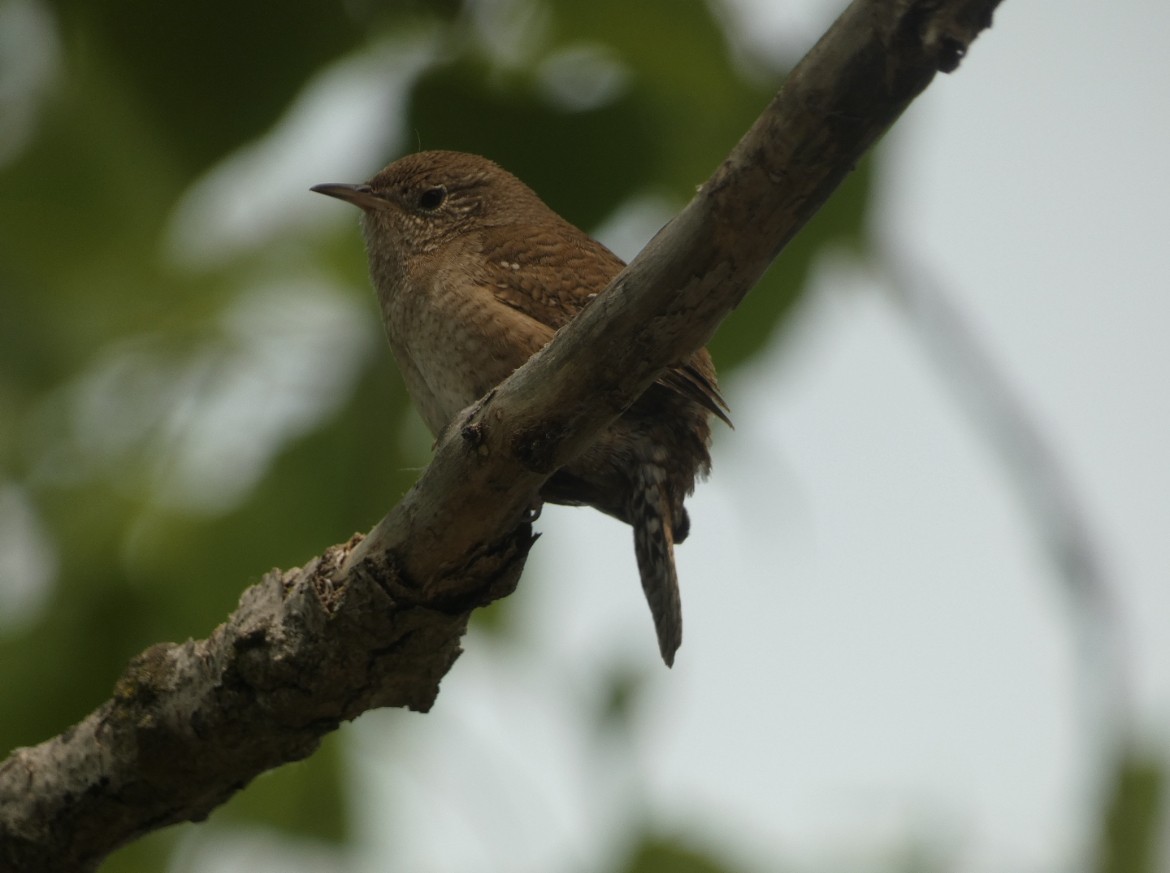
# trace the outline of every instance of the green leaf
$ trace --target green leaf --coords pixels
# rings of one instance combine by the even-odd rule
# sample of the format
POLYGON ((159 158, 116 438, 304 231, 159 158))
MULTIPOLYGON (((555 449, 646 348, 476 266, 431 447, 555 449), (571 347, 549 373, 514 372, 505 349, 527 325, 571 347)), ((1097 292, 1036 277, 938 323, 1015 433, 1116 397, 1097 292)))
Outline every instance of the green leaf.
POLYGON ((683 845, 680 841, 648 836, 634 851, 628 861, 618 868, 619 873, 734 873, 737 869, 728 861, 718 858, 710 852, 683 845))
POLYGON ((1111 794, 1104 812, 1096 869, 1102 873, 1150 873, 1163 868, 1159 864, 1159 847, 1162 843, 1160 824, 1164 819, 1165 777, 1162 762, 1129 750, 1124 752, 1117 765, 1111 794))

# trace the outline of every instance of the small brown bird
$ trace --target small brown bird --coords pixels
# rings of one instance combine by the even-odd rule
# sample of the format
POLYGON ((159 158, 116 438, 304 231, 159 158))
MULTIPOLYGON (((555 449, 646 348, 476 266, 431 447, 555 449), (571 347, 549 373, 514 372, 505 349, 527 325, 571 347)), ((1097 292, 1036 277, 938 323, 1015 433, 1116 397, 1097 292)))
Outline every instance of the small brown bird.
MULTIPOLYGON (((486 158, 457 152, 427 151, 396 160, 365 184, 322 184, 311 189, 360 206, 372 281, 379 299, 391 350, 425 423, 436 438, 456 415, 510 375, 590 302, 625 266, 617 256, 555 213, 524 183, 486 158)), ((710 413, 730 424, 708 352, 702 349, 670 368, 583 453, 547 480, 540 497, 557 504, 588 505, 632 525, 641 582, 655 622, 661 655, 669 667, 681 642, 682 617, 673 550, 689 533, 689 519, 682 502, 710 467, 710 413)))

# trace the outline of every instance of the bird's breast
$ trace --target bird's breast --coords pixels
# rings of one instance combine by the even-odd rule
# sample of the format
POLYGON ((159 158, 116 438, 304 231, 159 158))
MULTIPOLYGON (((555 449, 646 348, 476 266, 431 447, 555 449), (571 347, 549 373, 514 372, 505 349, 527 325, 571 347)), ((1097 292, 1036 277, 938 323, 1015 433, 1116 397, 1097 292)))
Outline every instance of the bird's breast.
POLYGON ((430 431, 436 435, 461 411, 497 385, 548 341, 551 331, 496 300, 491 291, 470 278, 459 274, 439 273, 421 281, 404 281, 381 299, 389 343, 408 390, 430 431))

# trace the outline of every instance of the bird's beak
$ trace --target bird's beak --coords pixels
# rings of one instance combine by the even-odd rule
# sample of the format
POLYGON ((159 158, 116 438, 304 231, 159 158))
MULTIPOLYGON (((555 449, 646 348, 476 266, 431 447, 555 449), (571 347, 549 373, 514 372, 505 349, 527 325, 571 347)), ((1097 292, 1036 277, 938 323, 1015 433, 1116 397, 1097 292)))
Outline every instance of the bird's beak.
POLYGON ((386 202, 375 194, 368 184, 325 183, 314 186, 309 190, 340 199, 367 210, 384 206, 386 202))

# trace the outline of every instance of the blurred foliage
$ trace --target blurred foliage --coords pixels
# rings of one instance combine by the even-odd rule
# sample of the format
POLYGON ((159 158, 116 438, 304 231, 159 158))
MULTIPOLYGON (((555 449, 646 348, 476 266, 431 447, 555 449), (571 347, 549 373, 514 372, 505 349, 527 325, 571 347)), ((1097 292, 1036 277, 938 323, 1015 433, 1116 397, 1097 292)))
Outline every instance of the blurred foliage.
POLYGON ((627 863, 618 869, 623 873, 734 873, 739 869, 729 863, 718 860, 713 856, 701 851, 685 847, 677 839, 666 839, 648 838, 637 847, 627 863))
POLYGON ((1129 750, 1119 756, 1111 792, 1107 800, 1096 869, 1101 873, 1142 873, 1159 870, 1159 848, 1165 837, 1163 830, 1165 811, 1165 778, 1160 762, 1145 755, 1129 750))
MULTIPOLYGON (((529 182, 553 207, 583 227, 595 226, 631 199, 652 194, 680 207, 717 165, 779 86, 781 71, 733 46, 715 11, 702 0, 433 2, 260 3, 151 4, 140 0, 13 0, 0 14, 23 49, 0 64, 0 459, 0 753, 64 730, 105 698, 128 658, 153 642, 204 636, 232 610, 241 591, 274 565, 293 566, 376 522, 416 477, 428 447, 387 355, 370 338, 379 332, 355 223, 280 225, 224 253, 187 262, 172 250, 179 204, 217 170, 273 132, 300 96, 340 61, 383 54, 414 39, 427 59, 405 86, 405 118, 383 162, 415 148, 454 148, 488 154, 529 182), (316 275, 299 327, 265 306, 262 289, 300 281, 316 275), (323 332, 319 312, 336 315, 333 333, 323 332), (355 310, 368 330, 345 321, 355 310)), ((793 309, 817 254, 828 246, 862 247, 872 179, 867 160, 749 297, 750 316, 732 315, 711 345, 724 375, 761 349, 793 309)), ((339 738, 308 760, 260 778, 202 825, 257 826, 338 844, 349 832, 339 738)), ((665 841, 648 840, 623 868, 633 873, 731 870, 729 866, 665 841)), ((124 848, 104 868, 117 873, 164 869, 182 829, 170 829, 124 848)), ((603 703, 602 723, 621 725, 641 688, 637 676, 619 675, 603 703)), ((295 210, 327 210, 305 191, 295 210)), ((330 180, 337 170, 324 164, 310 182, 330 180)))

